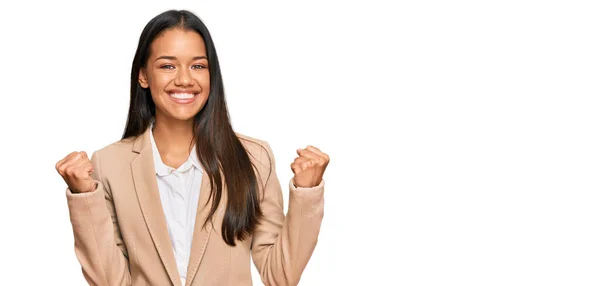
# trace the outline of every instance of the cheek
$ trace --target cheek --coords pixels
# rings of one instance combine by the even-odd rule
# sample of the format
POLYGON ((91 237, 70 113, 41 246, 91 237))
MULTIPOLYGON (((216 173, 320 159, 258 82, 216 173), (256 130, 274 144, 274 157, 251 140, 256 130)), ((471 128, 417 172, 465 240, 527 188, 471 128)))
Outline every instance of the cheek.
POLYGON ((199 75, 197 79, 198 84, 200 85, 203 91, 204 92, 208 94, 210 90, 210 77, 208 73, 200 75, 199 75))
POLYGON ((210 81, 206 81, 206 83, 203 87, 207 94, 211 93, 210 92, 210 81))
POLYGON ((163 91, 170 80, 163 75, 153 75, 152 77, 148 79, 149 81, 149 88, 153 98, 158 97, 163 91))
POLYGON ((167 73, 162 73, 164 74, 156 74, 150 79, 150 86, 154 88, 154 89, 158 89, 163 90, 172 80, 172 75, 167 73))

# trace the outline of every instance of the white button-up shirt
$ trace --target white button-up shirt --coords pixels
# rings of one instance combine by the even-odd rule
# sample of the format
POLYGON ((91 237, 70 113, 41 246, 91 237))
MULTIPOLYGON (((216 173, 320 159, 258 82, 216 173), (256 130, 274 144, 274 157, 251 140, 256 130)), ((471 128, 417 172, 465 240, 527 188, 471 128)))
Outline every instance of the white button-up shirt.
POLYGON ((190 254, 195 222, 203 170, 196 154, 196 147, 193 148, 186 162, 176 169, 165 165, 162 160, 154 139, 153 133, 151 131, 151 140, 153 152, 154 163, 159 192, 161 201, 167 224, 169 234, 179 274, 183 285, 185 285, 185 281, 190 254))

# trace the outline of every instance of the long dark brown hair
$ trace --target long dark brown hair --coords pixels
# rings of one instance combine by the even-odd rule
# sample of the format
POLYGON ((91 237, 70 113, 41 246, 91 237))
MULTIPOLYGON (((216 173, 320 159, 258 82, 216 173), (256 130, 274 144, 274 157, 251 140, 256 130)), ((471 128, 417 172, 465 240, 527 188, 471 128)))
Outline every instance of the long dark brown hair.
POLYGON ((163 31, 173 28, 178 28, 197 32, 204 40, 206 47, 210 77, 210 93, 204 107, 194 116, 194 132, 197 154, 202 165, 210 180, 212 204, 209 214, 204 224, 211 220, 216 211, 222 196, 223 188, 223 178, 227 188, 227 205, 223 220, 221 234, 224 240, 228 245, 235 246, 235 239, 243 240, 253 232, 262 216, 258 196, 258 185, 257 176, 252 169, 257 167, 253 165, 247 152, 232 128, 225 99, 223 84, 215 46, 207 28, 201 20, 191 12, 183 10, 170 10, 160 14, 152 19, 143 29, 132 65, 131 75, 130 106, 123 138, 139 136, 146 131, 155 115, 155 105, 151 97, 150 90, 142 88, 138 81, 139 71, 145 66, 150 54, 150 47, 154 39, 163 31))

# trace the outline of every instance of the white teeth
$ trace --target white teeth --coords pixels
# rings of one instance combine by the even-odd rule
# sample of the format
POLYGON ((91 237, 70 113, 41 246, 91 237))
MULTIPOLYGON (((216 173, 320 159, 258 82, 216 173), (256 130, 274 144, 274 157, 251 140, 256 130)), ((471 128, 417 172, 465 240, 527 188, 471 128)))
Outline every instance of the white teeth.
POLYGON ((194 94, 184 93, 171 93, 170 96, 177 99, 189 99, 194 97, 194 94))

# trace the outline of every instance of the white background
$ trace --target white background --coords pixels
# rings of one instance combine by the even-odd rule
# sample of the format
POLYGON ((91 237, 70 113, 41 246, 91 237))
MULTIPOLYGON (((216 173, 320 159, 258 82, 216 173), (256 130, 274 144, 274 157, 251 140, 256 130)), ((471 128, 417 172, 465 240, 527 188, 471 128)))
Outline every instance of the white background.
MULTIPOLYGON (((2 181, 0 253, 2 285, 86 285, 75 255, 64 185, 53 164, 73 150, 92 152, 118 140, 123 132, 129 100, 129 74, 139 35, 150 18, 167 9, 190 9, 206 23, 214 39, 221 64, 231 116, 236 131, 268 141, 276 154, 278 175, 287 201, 286 183, 293 176, 289 167, 297 148, 313 144, 332 157, 326 176, 326 211, 319 242, 300 285, 600 285, 600 111, 600 8, 592 1, 364 1, 360 2, 306 1, 294 4, 258 1, 233 2, 225 1, 139 1, 97 2, 31 1, 2 2, 0 9, 1 45, 0 163, 2 181)), ((255 285, 262 285, 255 274, 255 285)))

